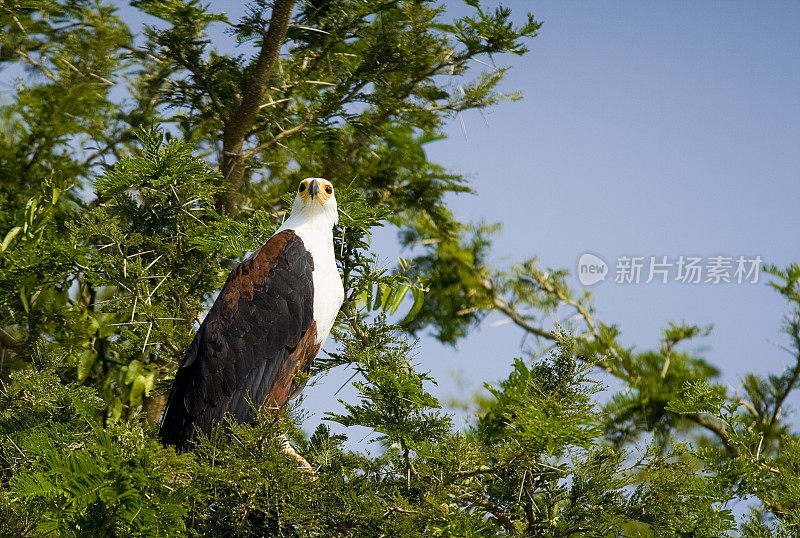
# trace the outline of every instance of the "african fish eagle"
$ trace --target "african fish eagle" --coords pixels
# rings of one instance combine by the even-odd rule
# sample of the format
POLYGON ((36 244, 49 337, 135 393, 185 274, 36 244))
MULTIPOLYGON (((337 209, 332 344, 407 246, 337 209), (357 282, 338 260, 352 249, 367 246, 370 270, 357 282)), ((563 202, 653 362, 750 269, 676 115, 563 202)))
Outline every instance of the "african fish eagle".
POLYGON ((234 269, 198 330, 177 372, 161 423, 160 434, 164 443, 186 451, 201 432, 206 433, 228 416, 239 422, 253 422, 256 409, 266 406, 280 408, 303 387, 293 379, 296 373, 307 371, 334 324, 344 297, 343 285, 335 262, 332 230, 338 219, 337 204, 332 183, 322 178, 306 178, 299 185, 290 216, 269 240, 234 269))

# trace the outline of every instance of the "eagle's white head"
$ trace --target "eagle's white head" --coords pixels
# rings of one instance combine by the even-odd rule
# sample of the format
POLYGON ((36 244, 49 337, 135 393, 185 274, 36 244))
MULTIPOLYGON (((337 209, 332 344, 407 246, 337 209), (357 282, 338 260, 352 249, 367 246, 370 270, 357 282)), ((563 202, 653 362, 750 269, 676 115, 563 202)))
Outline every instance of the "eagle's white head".
POLYGON ((323 222, 331 228, 338 222, 338 208, 333 185, 328 180, 321 178, 306 178, 299 183, 290 216, 286 223, 296 226, 312 221, 323 222))

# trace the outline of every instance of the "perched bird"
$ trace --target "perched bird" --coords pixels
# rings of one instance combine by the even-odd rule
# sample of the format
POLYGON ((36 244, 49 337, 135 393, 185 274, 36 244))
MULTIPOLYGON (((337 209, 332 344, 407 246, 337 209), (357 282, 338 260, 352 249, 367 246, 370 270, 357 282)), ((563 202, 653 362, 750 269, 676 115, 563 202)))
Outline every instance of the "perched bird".
POLYGON ((344 298, 343 286, 335 261, 332 230, 338 219, 337 204, 332 183, 320 178, 306 178, 299 185, 290 216, 269 240, 234 269, 196 334, 178 370, 161 422, 160 435, 164 443, 186 451, 200 432, 206 433, 228 416, 239 422, 253 422, 255 409, 265 406, 280 408, 303 388, 294 378, 297 372, 307 372, 333 325, 344 298))

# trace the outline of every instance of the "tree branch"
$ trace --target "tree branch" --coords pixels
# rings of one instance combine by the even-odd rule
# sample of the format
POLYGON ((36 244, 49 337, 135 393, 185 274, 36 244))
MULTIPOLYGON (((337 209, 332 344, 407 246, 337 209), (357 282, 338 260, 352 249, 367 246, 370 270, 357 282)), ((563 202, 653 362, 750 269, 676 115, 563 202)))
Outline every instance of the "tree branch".
POLYGON ((681 415, 712 432, 719 438, 726 447, 731 456, 735 458, 741 455, 741 449, 733 443, 724 424, 720 422, 714 421, 698 413, 689 413, 681 415))
POLYGON ((506 530, 510 535, 517 535, 517 529, 513 521, 507 513, 494 503, 483 497, 477 494, 467 494, 466 497, 471 504, 479 506, 494 517, 506 530))
POLYGON ((88 167, 93 164, 95 160, 102 156, 109 151, 113 150, 113 148, 120 144, 128 141, 133 138, 132 132, 129 129, 119 134, 115 139, 107 140, 105 146, 96 150, 85 158, 83 162, 83 167, 88 167))
POLYGON ((778 398, 776 398, 775 405, 770 421, 770 425, 774 425, 777 419, 784 402, 797 383, 797 382, 800 377, 800 322, 797 322, 790 325, 797 352, 796 363, 791 373, 791 377, 789 382, 778 398))
POLYGON ((18 340, 2 328, 0 328, 0 347, 10 350, 19 357, 24 360, 29 360, 30 356, 25 348, 24 343, 18 340))
POLYGON ((352 310, 350 300, 346 299, 341 308, 341 310, 344 314, 353 332, 356 336, 364 345, 368 345, 370 341, 369 335, 364 330, 361 326, 358 319, 358 313, 352 310))
MULTIPOLYGON (((365 146, 370 140, 379 127, 399 111, 391 108, 383 111, 375 116, 357 139, 352 142, 347 152, 341 157, 330 163, 324 170, 323 177, 331 177, 335 170, 353 159, 361 148, 365 146)), ((427 71, 409 80, 406 87, 402 92, 398 92, 399 99, 403 101, 410 96, 415 89, 425 80, 435 75, 450 64, 446 60, 435 65, 427 71)))
POLYGON ((482 466, 470 470, 456 471, 446 479, 442 481, 443 485, 450 485, 462 479, 480 475, 495 474, 510 467, 515 464, 519 456, 515 455, 506 462, 497 464, 490 466, 482 466))
MULTIPOLYGON (((244 158, 248 158, 277 144, 280 140, 290 137, 303 129, 314 121, 324 116, 327 111, 319 111, 306 115, 302 121, 293 127, 283 130, 269 140, 249 150, 244 154, 244 158)), ((365 80, 353 87, 350 91, 337 101, 336 105, 332 105, 328 110, 334 109, 345 104, 357 94, 369 82, 365 80)), ((289 98, 285 96, 291 96, 292 86, 284 96, 284 100, 289 98)), ((328 177, 324 173, 322 177, 328 177)))
MULTIPOLYGON (((551 341, 557 341, 557 333, 533 326, 524 319, 515 308, 498 293, 493 281, 488 277, 482 281, 482 285, 490 294, 494 308, 504 314, 514 323, 526 332, 551 341)), ((558 290, 554 289, 549 283, 537 280, 534 281, 546 292, 554 295, 564 302, 574 307, 585 321, 592 337, 598 341, 603 342, 590 313, 578 302, 571 299, 558 290)), ((577 356, 586 362, 596 365, 608 372, 612 372, 611 364, 602 359, 590 359, 581 355, 577 356)), ((606 343, 606 347, 615 359, 619 358, 617 352, 611 345, 606 343)), ((614 375, 631 383, 631 379, 625 376, 618 370, 614 370, 614 375)))
POLYGON ((215 89, 209 82, 205 75, 200 71, 199 67, 185 58, 183 54, 181 54, 179 60, 182 65, 191 72, 194 77, 206 92, 211 100, 213 107, 223 122, 227 121, 227 114, 226 109, 219 97, 215 89))
POLYGON ((252 74, 245 85, 241 101, 223 126, 223 152, 221 164, 221 171, 227 183, 227 189, 218 200, 217 206, 231 216, 238 212, 237 199, 242 185, 245 169, 243 153, 244 140, 257 115, 273 69, 278 60, 280 50, 285 38, 295 0, 275 0, 272 10, 272 17, 267 31, 263 39, 260 52, 253 68, 252 74))
MULTIPOLYGON (((555 340, 555 334, 530 324, 511 306, 499 296, 491 279, 487 279, 482 283, 491 296, 494 307, 505 315, 520 328, 534 335, 550 340, 555 340)), ((716 435, 725 446, 733 458, 738 457, 741 453, 740 448, 733 443, 724 425, 696 413, 681 415, 716 435)), ((534 277, 534 281, 547 293, 553 294, 560 300, 574 307, 587 324, 591 334, 601 342, 600 335, 590 313, 583 305, 567 296, 560 290, 555 289, 550 283, 534 277)), ((632 378, 616 368, 612 369, 605 361, 592 361, 596 364, 629 384, 634 383, 632 378)), ((775 415, 791 389, 800 377, 800 355, 797 365, 793 371, 792 382, 788 385, 788 389, 776 403, 775 415)), ((610 344, 605 343, 610 355, 616 359, 620 359, 617 351, 610 344)), ((796 337, 798 350, 800 350, 800 329, 796 337)), ((578 356, 583 360, 587 358, 578 356)))
POLYGON ((17 340, 6 331, 0 327, 0 344, 7 348, 12 349, 16 349, 21 347, 24 345, 19 341, 17 340))
POLYGON ((552 331, 548 331, 539 327, 534 326, 525 321, 514 308, 510 306, 503 300, 493 292, 492 301, 495 308, 504 314, 515 324, 527 332, 549 340, 555 340, 555 336, 552 331))

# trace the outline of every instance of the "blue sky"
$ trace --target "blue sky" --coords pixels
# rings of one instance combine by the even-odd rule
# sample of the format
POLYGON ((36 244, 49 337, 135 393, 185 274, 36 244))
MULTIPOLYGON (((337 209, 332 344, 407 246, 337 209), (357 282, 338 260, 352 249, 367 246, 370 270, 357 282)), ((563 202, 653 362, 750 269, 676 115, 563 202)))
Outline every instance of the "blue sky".
MULTIPOLYGON (((537 2, 517 0, 506 3, 521 23, 527 9, 545 24, 525 56, 496 58, 498 65, 511 67, 503 89, 523 92, 523 101, 502 104, 484 115, 469 113, 447 125, 448 139, 429 145, 429 158, 469 177, 477 194, 453 196, 450 202, 459 219, 503 223, 503 231, 494 244, 493 261, 498 267, 536 255, 546 267, 574 269, 581 252, 599 253, 612 267, 607 280, 592 287, 598 320, 620 325, 623 344, 641 349, 656 347, 661 329, 671 321, 714 325, 714 332, 693 347, 723 371, 722 380, 736 388, 745 372, 780 373, 791 358, 769 341, 786 343, 779 331, 787 307, 761 276, 759 284, 615 284, 613 270, 618 256, 700 256, 759 257, 778 266, 800 260, 800 31, 800 4, 795 2, 537 2)), ((454 350, 424 336, 419 342, 419 364, 440 381, 433 391, 439 397, 464 396, 507 374, 514 357, 520 356, 521 332, 492 315, 454 350)), ((312 430, 337 397, 353 401, 356 392, 349 385, 336 394, 353 372, 337 369, 304 391, 307 429, 312 430)), ((393 230, 376 233, 374 246, 388 267, 394 265, 398 251, 393 230)), ((133 25, 142 15, 126 7, 122 12, 133 25)), ((220 33, 213 41, 226 51, 230 38, 220 33)), ((210 2, 220 12, 232 7, 226 2, 210 2)), ((451 14, 464 10, 454 2, 447 2, 451 14)))
MULTIPOLYGON (((691 346, 723 371, 722 381, 738 388, 745 372, 780 373, 791 358, 769 341, 787 343, 779 331, 787 307, 761 276, 758 284, 614 284, 614 265, 618 256, 681 256, 760 256, 768 263, 783 265, 800 260, 800 25, 800 3, 529 2, 508 2, 521 21, 522 11, 529 8, 544 25, 524 57, 503 57, 496 61, 511 68, 503 88, 523 91, 524 100, 500 105, 486 115, 488 127, 478 112, 464 114, 465 134, 458 119, 448 125, 449 138, 429 146, 429 158, 470 177, 477 194, 451 198, 456 215, 464 220, 502 222, 503 231, 494 244, 494 262, 500 266, 538 254, 544 266, 574 270, 580 253, 597 252, 613 267, 607 280, 592 287, 598 319, 620 325, 623 344, 641 349, 656 347, 661 330, 670 321, 715 325, 712 334, 691 346)), ((507 374, 513 357, 520 355, 521 332, 492 315, 454 350, 423 337, 419 344, 420 366, 431 371, 440 383, 434 392, 441 396, 468 393, 507 374)), ((339 371, 306 392, 305 404, 316 419, 348 375, 339 371)), ((392 263, 393 237, 389 231, 376 237, 376 246, 392 263)), ((344 388, 338 397, 353 398, 353 392, 344 388)))

